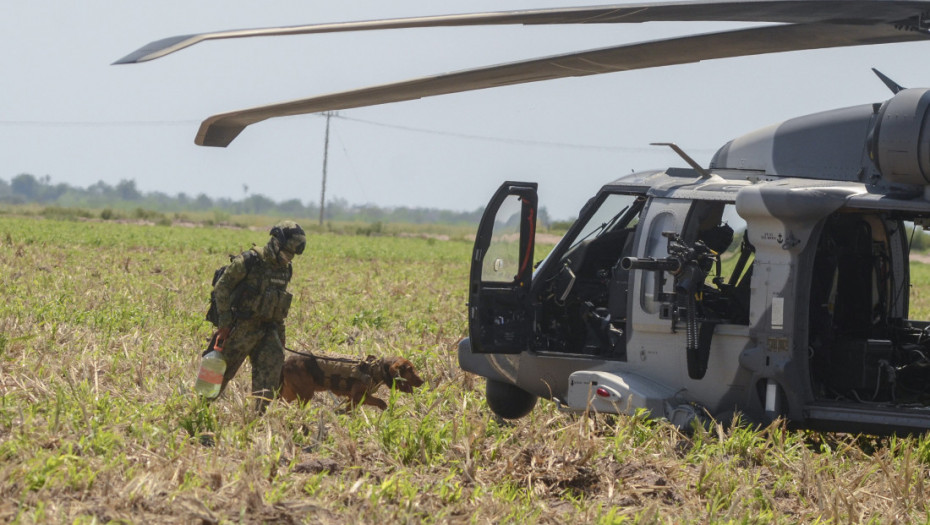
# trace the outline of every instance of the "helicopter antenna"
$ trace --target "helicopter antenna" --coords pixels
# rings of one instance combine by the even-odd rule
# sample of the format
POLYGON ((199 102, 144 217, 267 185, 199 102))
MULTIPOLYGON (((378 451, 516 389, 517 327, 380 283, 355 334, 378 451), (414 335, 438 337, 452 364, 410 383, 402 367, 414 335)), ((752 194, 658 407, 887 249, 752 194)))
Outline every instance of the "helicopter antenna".
POLYGON ((657 146, 668 146, 673 150, 694 169, 704 178, 709 178, 711 174, 674 143, 650 143, 650 145, 657 146))
POLYGON ((882 73, 875 68, 871 68, 872 70, 887 87, 891 90, 894 95, 906 88, 898 84, 882 73))

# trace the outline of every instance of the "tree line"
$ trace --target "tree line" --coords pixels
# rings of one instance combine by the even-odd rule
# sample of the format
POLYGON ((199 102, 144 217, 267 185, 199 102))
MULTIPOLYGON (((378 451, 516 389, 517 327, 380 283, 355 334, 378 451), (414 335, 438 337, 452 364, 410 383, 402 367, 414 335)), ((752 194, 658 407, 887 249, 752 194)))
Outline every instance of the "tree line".
MULTIPOLYGON (((165 213, 216 211, 239 215, 263 215, 302 218, 318 218, 320 213, 319 205, 294 199, 277 202, 261 194, 251 194, 240 200, 225 198, 212 198, 202 193, 196 196, 179 193, 173 196, 163 192, 140 192, 134 180, 124 179, 113 185, 100 181, 85 188, 76 187, 65 183, 52 183, 50 176, 37 177, 31 174, 23 173, 14 177, 8 182, 0 177, 0 203, 13 204, 42 204, 73 208, 90 208, 145 209, 165 213)), ((346 221, 424 224, 478 224, 484 208, 462 212, 430 208, 408 207, 381 207, 370 204, 350 204, 345 199, 335 198, 326 202, 324 221, 346 221)), ((540 224, 549 224, 547 212, 543 208, 539 213, 540 224)))

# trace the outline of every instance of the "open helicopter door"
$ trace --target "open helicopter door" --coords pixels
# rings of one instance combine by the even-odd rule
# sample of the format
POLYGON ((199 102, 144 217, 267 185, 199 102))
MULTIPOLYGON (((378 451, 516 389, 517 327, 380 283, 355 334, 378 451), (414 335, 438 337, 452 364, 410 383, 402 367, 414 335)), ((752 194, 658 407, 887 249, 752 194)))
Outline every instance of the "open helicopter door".
POLYGON ((530 288, 533 270, 533 259, 538 200, 536 183, 505 182, 497 191, 489 203, 482 217, 477 234, 472 257, 469 288, 469 332, 473 353, 519 353, 528 348, 533 328, 533 317, 530 302, 530 288))

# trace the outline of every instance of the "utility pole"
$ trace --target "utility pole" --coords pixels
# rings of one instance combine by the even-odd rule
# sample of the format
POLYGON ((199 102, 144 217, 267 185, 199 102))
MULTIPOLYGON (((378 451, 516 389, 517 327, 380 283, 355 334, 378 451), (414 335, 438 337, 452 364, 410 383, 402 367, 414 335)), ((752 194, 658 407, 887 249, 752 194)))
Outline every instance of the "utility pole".
POLYGON ((324 219, 325 199, 326 180, 327 176, 328 152, 330 125, 330 121, 335 112, 326 112, 326 122, 324 148, 323 166, 322 173, 322 182, 320 202, 320 210, 319 223, 322 227, 324 219))

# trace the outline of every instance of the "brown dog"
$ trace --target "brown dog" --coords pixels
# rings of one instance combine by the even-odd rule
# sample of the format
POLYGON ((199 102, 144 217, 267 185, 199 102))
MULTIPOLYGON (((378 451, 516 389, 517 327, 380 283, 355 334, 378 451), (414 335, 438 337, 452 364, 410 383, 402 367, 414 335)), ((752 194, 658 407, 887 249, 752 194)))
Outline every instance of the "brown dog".
POLYGON ((298 354, 287 358, 282 369, 282 377, 280 397, 289 402, 297 400, 309 401, 315 392, 328 390, 335 394, 348 397, 350 405, 353 409, 360 403, 385 409, 388 404, 374 395, 382 384, 412 394, 413 388, 421 386, 424 382, 417 374, 412 363, 406 359, 398 356, 379 358, 371 356, 364 360, 337 357, 315 356, 308 354, 298 354))

